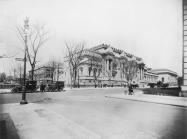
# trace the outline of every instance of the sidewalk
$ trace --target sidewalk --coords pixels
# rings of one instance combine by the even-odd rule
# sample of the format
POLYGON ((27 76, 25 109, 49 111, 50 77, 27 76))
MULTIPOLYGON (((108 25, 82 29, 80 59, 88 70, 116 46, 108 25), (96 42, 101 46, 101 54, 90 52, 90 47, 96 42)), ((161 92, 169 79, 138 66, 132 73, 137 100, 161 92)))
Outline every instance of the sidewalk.
POLYGON ((0 89, 0 94, 10 93, 11 91, 11 89, 0 89))
MULTIPOLYGON (((100 87, 96 88, 92 87, 80 88, 71 88, 67 87, 69 88, 64 88, 64 91, 73 91, 86 90, 95 90, 108 89, 122 88, 124 87, 108 87, 98 88, 100 87)), ((0 89, 0 94, 10 94, 11 93, 11 89, 0 89)))
MULTIPOLYGON (((15 128, 14 132, 19 136, 19 139, 50 139, 54 138, 55 139, 59 138, 70 139, 100 139, 100 136, 95 133, 76 123, 55 112, 41 106, 40 104, 30 103, 26 105, 22 105, 15 103, 11 104, 6 104, 0 105, 3 109, 3 113, 0 112, 0 118, 4 116, 1 115, 9 114, 11 118, 10 120, 6 120, 6 126, 10 125, 8 121, 13 121, 14 123, 15 128)), ((6 129, 7 131, 3 132, 8 134, 6 139, 12 139, 16 137, 9 135, 10 132, 12 134, 13 130, 9 131, 11 129, 6 129)), ((0 130, 0 136, 0 138, 2 133, 0 130)), ((1 119, 0 119, 1 122, 3 120, 1 119)))
POLYGON ((111 89, 122 88, 124 87, 102 87, 104 88, 96 87, 98 88, 92 87, 86 87, 84 88, 64 88, 65 91, 72 91, 85 90, 98 90, 107 89, 111 89))
POLYGON ((134 95, 129 95, 124 93, 122 94, 111 95, 107 95, 104 97, 111 98, 119 99, 132 100, 136 101, 147 102, 161 104, 176 106, 183 107, 187 107, 187 98, 185 97, 180 97, 168 96, 154 95, 142 94, 144 93, 140 91, 136 91, 134 95))

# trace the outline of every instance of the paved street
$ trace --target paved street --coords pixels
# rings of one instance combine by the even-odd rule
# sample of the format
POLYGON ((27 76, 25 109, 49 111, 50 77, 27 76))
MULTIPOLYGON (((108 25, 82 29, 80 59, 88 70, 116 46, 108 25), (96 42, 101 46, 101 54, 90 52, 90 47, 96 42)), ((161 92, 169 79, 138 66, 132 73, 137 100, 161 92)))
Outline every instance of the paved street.
MULTIPOLYGON (((114 88, 112 89, 83 90, 77 91, 68 91, 57 93, 48 93, 28 94, 27 97, 28 101, 53 112, 64 117, 65 118, 76 123, 104 139, 125 139, 123 138, 132 139, 186 139, 186 127, 187 123, 186 112, 186 107, 179 107, 167 105, 158 104, 143 102, 128 100, 109 98, 105 97, 106 95, 113 94, 122 94, 123 90, 120 88, 114 88)), ((21 94, 0 94, 0 103, 18 103, 21 98, 21 94)))

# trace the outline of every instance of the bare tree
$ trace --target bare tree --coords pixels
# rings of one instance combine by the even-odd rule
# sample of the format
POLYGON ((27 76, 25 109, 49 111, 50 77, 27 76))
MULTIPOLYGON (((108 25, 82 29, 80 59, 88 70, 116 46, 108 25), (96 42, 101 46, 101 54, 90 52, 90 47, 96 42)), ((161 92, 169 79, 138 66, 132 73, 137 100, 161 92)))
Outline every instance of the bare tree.
POLYGON ((134 79, 137 74, 138 68, 138 64, 136 60, 134 59, 129 59, 131 60, 126 60, 126 62, 124 63, 122 63, 122 71, 125 76, 126 79, 128 83, 134 79))
POLYGON ((14 78, 19 78, 19 83, 21 84, 22 83, 23 71, 23 66, 22 68, 21 64, 17 64, 14 68, 13 71, 14 69, 14 78))
POLYGON ((90 51, 89 53, 88 60, 85 62, 88 62, 89 68, 89 76, 92 71, 93 73, 93 75, 95 87, 96 89, 98 82, 98 78, 100 75, 102 70, 102 66, 101 61, 102 63, 102 58, 98 55, 93 52, 90 51))
POLYGON ((21 65, 19 65, 18 70, 17 70, 19 75, 20 81, 20 85, 22 83, 23 71, 23 67, 22 69, 21 65))
POLYGON ((27 56, 27 58, 30 64, 31 68, 31 80, 33 80, 35 67, 36 67, 37 59, 38 54, 39 50, 44 43, 49 39, 48 34, 50 32, 46 31, 46 29, 45 24, 39 25, 41 24, 30 24, 29 28, 27 32, 27 37, 25 37, 25 28, 23 27, 18 27, 16 28, 19 36, 23 42, 27 42, 26 50, 27 56))
POLYGON ((78 70, 80 65, 81 65, 82 61, 82 55, 84 50, 85 44, 83 43, 65 43, 67 50, 67 52, 66 59, 69 65, 70 71, 71 86, 72 88, 72 81, 73 83, 73 87, 76 87, 77 85, 78 70))
POLYGON ((0 82, 4 82, 6 79, 6 73, 2 72, 4 73, 0 73, 0 82))

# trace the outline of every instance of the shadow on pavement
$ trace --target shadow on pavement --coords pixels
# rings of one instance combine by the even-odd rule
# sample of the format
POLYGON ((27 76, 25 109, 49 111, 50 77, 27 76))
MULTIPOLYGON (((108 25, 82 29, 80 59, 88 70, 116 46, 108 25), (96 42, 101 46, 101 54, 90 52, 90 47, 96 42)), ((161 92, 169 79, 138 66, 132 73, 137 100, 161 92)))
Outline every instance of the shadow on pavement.
POLYGON ((13 122, 9 114, 7 113, 2 113, 4 114, 0 114, 0 139, 20 139, 17 133, 17 131, 13 122))
POLYGON ((186 139, 187 137, 187 131, 186 133, 187 129, 187 109, 183 108, 179 109, 181 110, 176 111, 175 115, 174 113, 174 118, 173 118, 171 122, 171 120, 165 119, 166 121, 168 120, 167 125, 163 125, 165 126, 161 134, 162 136, 162 138, 160 139, 186 139))
POLYGON ((2 104, 4 104, 4 99, 2 95, 0 93, 0 114, 3 113, 3 108, 2 104))

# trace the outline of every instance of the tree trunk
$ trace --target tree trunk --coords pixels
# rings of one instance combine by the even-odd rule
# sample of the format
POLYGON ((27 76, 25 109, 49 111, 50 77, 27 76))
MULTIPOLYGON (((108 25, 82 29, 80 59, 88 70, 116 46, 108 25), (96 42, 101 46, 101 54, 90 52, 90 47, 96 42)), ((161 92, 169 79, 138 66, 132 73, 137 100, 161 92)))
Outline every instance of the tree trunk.
POLYGON ((94 81, 95 85, 95 88, 97 88, 96 81, 94 81))
POLYGON ((69 62, 70 72, 70 87, 72 90, 72 77, 73 79, 72 69, 70 64, 69 62))
POLYGON ((95 76, 94 79, 95 88, 97 88, 96 81, 97 80, 95 76))
POLYGON ((53 84, 54 73, 52 71, 51 80, 52 78, 52 82, 53 84))
POLYGON ((79 81, 79 70, 78 73, 78 88, 80 88, 79 81))
POLYGON ((31 81, 35 80, 34 79, 34 66, 32 66, 31 69, 31 81))
POLYGON ((77 72, 76 69, 74 69, 74 89, 76 86, 77 72))
POLYGON ((58 63, 57 75, 57 83, 59 79, 59 65, 58 63))

